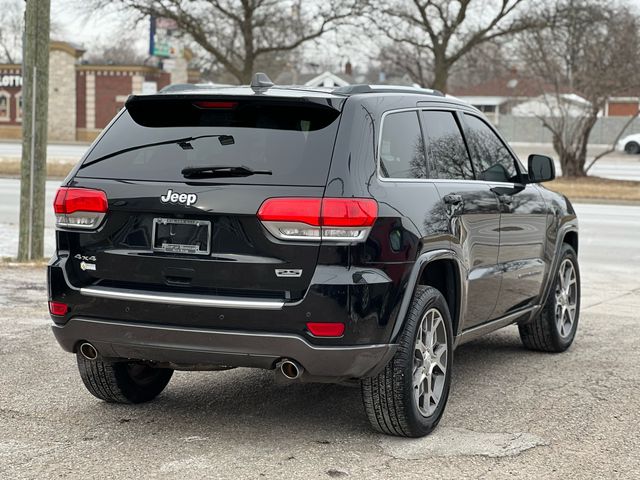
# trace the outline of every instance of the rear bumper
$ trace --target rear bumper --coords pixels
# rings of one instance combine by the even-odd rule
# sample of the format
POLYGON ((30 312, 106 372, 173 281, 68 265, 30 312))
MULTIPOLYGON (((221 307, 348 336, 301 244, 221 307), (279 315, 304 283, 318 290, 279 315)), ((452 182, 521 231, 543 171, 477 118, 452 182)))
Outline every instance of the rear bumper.
POLYGON ((312 345, 300 336, 293 334, 233 331, 145 324, 74 317, 64 324, 52 326, 55 337, 64 350, 74 352, 81 341, 91 342, 102 357, 123 358, 173 364, 174 368, 186 367, 214 368, 221 366, 273 369, 279 359, 286 358, 295 360, 302 365, 310 377, 359 378, 374 375, 386 365, 395 352, 397 346, 393 344, 383 344, 348 346, 324 346, 312 345))

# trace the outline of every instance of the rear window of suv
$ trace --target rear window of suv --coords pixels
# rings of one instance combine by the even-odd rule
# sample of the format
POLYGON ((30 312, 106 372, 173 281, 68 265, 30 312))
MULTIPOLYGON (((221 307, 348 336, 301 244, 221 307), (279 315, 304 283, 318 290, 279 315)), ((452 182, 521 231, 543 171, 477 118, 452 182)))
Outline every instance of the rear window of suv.
POLYGON ((155 181, 292 185, 325 185, 339 121, 339 111, 327 104, 299 101, 264 101, 233 99, 198 100, 170 99, 145 100, 129 105, 109 128, 86 158, 78 172, 77 177, 155 181), (246 176, 201 178, 185 178, 181 171, 188 167, 244 167, 258 171, 270 171, 271 175, 259 174, 246 176))

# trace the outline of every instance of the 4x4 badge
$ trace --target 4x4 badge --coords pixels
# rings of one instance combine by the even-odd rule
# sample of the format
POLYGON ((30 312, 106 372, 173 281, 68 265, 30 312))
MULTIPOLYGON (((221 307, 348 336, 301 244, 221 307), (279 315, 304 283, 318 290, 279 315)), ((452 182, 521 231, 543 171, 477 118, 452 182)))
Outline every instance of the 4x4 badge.
POLYGON ((173 189, 168 189, 167 193, 159 198, 162 203, 173 203, 184 204, 188 206, 195 204, 197 200, 197 194, 190 194, 173 192, 173 189))
POLYGON ((301 269, 275 269, 275 273, 277 277, 301 277, 303 270, 301 269))

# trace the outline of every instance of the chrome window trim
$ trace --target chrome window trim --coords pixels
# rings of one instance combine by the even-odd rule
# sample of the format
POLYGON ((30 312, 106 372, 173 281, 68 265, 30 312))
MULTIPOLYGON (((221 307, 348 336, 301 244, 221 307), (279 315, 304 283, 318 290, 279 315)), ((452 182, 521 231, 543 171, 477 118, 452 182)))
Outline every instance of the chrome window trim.
MULTIPOLYGON (((377 141, 376 152, 376 171, 378 179, 383 181, 387 180, 391 180, 395 181, 399 180, 424 182, 430 179, 401 179, 385 177, 382 176, 380 167, 381 163, 380 153, 382 140, 382 136, 385 118, 390 114, 408 112, 419 112, 423 108, 413 107, 404 108, 385 111, 382 115, 380 121, 380 127, 377 141)), ((423 135, 419 117, 419 116, 416 117, 421 136, 423 135)))
MULTIPOLYGON (((376 174, 378 181, 385 183, 416 183, 420 184, 429 183, 470 183, 495 186, 512 186, 521 185, 520 183, 512 182, 497 182, 473 179, 464 180, 460 179, 412 179, 383 177, 381 171, 381 163, 380 152, 384 122, 387 116, 391 114, 412 111, 444 111, 449 112, 454 116, 456 112, 462 114, 467 113, 475 116, 482 120, 481 116, 477 115, 476 112, 461 108, 452 108, 443 104, 428 106, 409 107, 389 110, 384 112, 380 118, 380 125, 376 147, 376 174)), ((519 161, 512 150, 500 136, 496 134, 501 142, 503 143, 520 168, 521 166, 519 161)), ((520 173, 525 175, 526 171, 521 169, 520 173)), ((496 133, 495 128, 491 130, 496 133)))

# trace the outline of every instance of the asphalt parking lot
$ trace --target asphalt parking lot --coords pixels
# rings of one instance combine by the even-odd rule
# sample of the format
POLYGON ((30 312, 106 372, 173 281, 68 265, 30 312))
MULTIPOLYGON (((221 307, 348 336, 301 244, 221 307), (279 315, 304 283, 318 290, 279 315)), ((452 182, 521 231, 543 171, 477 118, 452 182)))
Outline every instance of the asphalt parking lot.
POLYGON ((514 326, 461 347, 455 354, 453 389, 444 418, 434 435, 421 440, 395 439, 371 432, 363 410, 358 389, 332 385, 275 383, 271 372, 240 369, 223 372, 176 373, 166 391, 154 403, 138 406, 108 405, 87 394, 77 374, 74 357, 60 350, 49 330, 44 268, 0 266, 0 478, 176 478, 307 478, 638 478, 640 474, 640 348, 640 207, 582 206, 580 255, 583 286, 583 301, 578 335, 572 349, 558 356, 524 351, 514 326))

